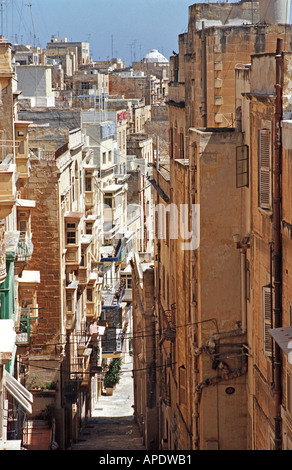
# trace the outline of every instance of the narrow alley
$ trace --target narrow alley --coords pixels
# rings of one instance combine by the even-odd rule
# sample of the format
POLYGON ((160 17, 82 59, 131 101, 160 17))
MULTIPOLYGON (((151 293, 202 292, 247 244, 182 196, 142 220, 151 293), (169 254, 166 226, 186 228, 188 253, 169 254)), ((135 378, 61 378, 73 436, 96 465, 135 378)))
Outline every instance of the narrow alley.
POLYGON ((132 357, 126 356, 122 366, 122 370, 120 382, 116 387, 112 396, 101 395, 98 401, 96 409, 93 411, 92 416, 88 421, 86 426, 82 431, 78 442, 72 445, 70 450, 145 450, 143 439, 140 434, 134 415, 134 410, 133 406, 134 402, 132 370, 133 364, 132 357))

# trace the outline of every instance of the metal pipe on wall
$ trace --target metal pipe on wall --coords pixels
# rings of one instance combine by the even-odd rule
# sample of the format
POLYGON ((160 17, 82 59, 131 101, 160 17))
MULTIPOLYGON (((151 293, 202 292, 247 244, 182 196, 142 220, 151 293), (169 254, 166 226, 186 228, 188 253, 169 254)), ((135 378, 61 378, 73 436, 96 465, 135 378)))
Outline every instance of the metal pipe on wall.
MULTIPOLYGON (((276 95, 275 124, 274 155, 273 176, 273 230, 274 254, 273 258, 274 268, 274 318, 275 322, 274 327, 278 328, 282 326, 282 278, 281 273, 282 269, 281 260, 282 255, 281 248, 281 161, 282 157, 281 134, 282 106, 282 93, 283 39, 277 38, 276 63, 276 85, 275 83, 276 95)), ((281 375, 282 371, 281 356, 281 350, 278 344, 275 342, 274 369, 274 404, 275 442, 275 450, 281 450, 282 445, 281 426, 281 404, 282 394, 281 375)))
POLYGON ((242 334, 245 334, 247 330, 247 304, 246 297, 247 299, 246 291, 247 293, 246 276, 246 249, 241 249, 240 251, 241 263, 241 303, 242 315, 241 326, 242 334))

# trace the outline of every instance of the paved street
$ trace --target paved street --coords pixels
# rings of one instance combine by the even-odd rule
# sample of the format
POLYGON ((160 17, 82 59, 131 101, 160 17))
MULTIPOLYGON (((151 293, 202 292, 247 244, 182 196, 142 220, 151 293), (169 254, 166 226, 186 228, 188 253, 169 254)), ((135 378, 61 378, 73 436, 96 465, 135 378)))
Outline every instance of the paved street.
POLYGON ((93 411, 92 416, 88 421, 80 436, 79 442, 73 445, 70 450, 145 450, 141 436, 133 414, 134 396, 133 398, 132 358, 128 356, 122 364, 122 370, 120 382, 116 387, 112 396, 101 395, 99 399, 95 410, 93 411))

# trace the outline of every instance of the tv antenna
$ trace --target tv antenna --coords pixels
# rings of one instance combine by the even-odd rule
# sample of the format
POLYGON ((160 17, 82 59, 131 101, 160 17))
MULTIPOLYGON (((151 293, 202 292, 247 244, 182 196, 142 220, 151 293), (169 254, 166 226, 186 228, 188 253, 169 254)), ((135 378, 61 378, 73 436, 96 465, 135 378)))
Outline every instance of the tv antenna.
POLYGON ((34 33, 34 47, 36 47, 36 36, 34 23, 33 19, 32 10, 32 5, 30 1, 29 0, 29 4, 24 5, 27 6, 30 8, 31 19, 32 21, 32 25, 34 33))

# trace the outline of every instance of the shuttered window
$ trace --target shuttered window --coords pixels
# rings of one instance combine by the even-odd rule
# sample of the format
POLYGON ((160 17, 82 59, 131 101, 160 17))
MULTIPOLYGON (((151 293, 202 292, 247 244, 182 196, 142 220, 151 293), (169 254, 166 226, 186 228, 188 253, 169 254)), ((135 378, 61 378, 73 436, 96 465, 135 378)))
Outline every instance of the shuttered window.
POLYGON ((174 127, 170 126, 169 131, 169 136, 170 134, 169 140, 170 156, 170 158, 173 158, 173 143, 174 143, 173 141, 174 137, 173 132, 173 128, 174 127))
MULTIPOLYGON (((288 373, 287 371, 287 382, 286 391, 287 401, 286 405, 287 409, 290 414, 292 413, 292 378, 290 369, 288 373)), ((290 368, 289 365, 288 367, 290 368)))
POLYGON ((271 130, 261 129, 259 132, 259 197, 259 207, 263 209, 272 209, 272 163, 271 140, 271 130))
POLYGON ((262 301, 263 323, 263 351, 265 355, 271 357, 272 355, 272 338, 268 331, 272 326, 272 299, 271 290, 269 286, 265 286, 262 290, 262 301))
POLYGON ((249 183, 249 162, 248 147, 247 145, 243 145, 236 148, 236 187, 239 188, 244 187, 248 187, 249 183))
POLYGON ((180 404, 182 404, 186 405, 186 370, 183 365, 179 369, 179 400, 180 404))

